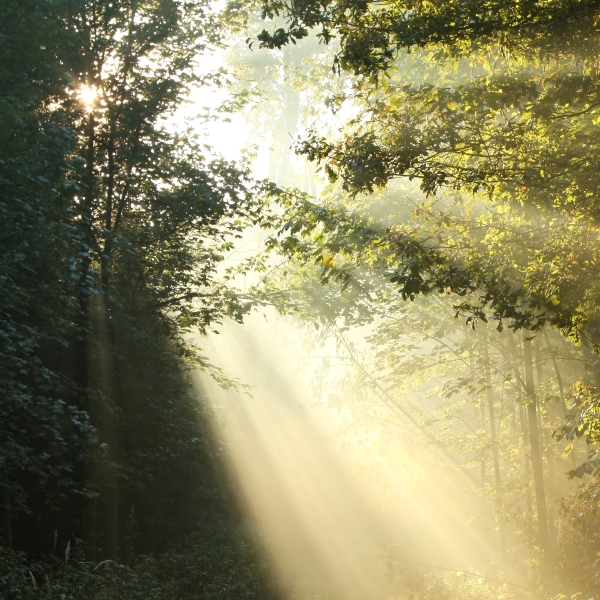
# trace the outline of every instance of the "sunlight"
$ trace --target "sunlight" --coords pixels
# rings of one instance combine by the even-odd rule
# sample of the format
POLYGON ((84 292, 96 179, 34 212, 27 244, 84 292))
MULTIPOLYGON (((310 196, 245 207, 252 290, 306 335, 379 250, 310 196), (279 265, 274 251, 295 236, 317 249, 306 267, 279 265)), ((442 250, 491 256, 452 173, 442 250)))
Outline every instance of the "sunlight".
POLYGON ((328 1, 155 0, 33 3, 16 1, 0 3, 0 131, 2 135, 0 221, 0 390, 0 598, 81 600, 600 600, 600 151, 600 15, 595 2, 430 2, 328 1))
MULTIPOLYGON (((405 468, 393 467, 384 456, 375 456, 363 447, 359 430, 351 437, 339 435, 344 416, 340 411, 318 405, 309 383, 315 374, 308 368, 299 373, 294 360, 304 350, 293 341, 304 334, 293 321, 269 314, 267 322, 257 314, 242 326, 228 324, 213 341, 212 360, 232 374, 256 385, 251 397, 220 389, 213 381, 202 375, 197 382, 199 392, 213 408, 215 429, 231 449, 231 475, 239 484, 242 504, 264 538, 264 545, 285 598, 339 597, 345 600, 386 599, 406 588, 403 580, 413 571, 476 569, 498 558, 498 544, 492 523, 480 518, 469 526, 470 516, 481 513, 482 501, 470 492, 473 485, 467 473, 438 469, 419 473, 420 449, 428 443, 421 437, 391 443, 386 450, 392 455, 416 444, 405 458, 405 468)), ((517 567, 510 574, 515 580, 524 575, 517 567)))
POLYGON ((78 95, 79 99, 85 107, 87 112, 92 112, 96 106, 96 101, 99 95, 99 91, 97 87, 93 85, 88 85, 82 84, 78 91, 78 95))

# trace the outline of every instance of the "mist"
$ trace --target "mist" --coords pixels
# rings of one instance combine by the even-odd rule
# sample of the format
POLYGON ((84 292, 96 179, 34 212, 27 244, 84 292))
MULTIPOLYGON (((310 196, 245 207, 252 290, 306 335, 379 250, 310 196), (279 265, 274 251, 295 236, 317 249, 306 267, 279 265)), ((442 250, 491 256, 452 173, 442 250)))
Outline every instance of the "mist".
POLYGON ((257 3, 170 0, 10 1, 0 11, 0 597, 46 600, 499 600, 585 600, 599 597, 600 353, 600 178, 600 44, 596 3, 490 1, 445 3, 262 0, 257 3))

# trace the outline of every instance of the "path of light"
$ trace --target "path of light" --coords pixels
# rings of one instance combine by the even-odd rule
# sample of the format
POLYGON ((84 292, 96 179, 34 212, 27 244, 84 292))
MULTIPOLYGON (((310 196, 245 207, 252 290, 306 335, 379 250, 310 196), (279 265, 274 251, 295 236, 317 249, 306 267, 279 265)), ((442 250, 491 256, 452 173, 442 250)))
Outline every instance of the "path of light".
MULTIPOLYGON (((238 481, 243 496, 242 503, 263 534, 269 555, 287 598, 317 598, 327 590, 341 600, 375 600, 396 597, 403 580, 406 563, 391 563, 382 558, 387 549, 398 560, 465 569, 472 566, 493 549, 493 534, 483 536, 467 524, 469 517, 478 512, 479 501, 472 497, 470 482, 461 474, 426 474, 417 480, 389 468, 386 474, 387 483, 359 479, 355 472, 363 457, 358 447, 342 448, 333 433, 340 422, 333 410, 312 408, 315 400, 307 385, 312 373, 295 373, 292 358, 301 350, 290 341, 299 333, 290 322, 274 316, 267 321, 257 316, 242 326, 229 325, 213 341, 213 360, 231 373, 256 386, 252 398, 223 390, 205 378, 201 379, 202 395, 213 405, 216 427, 231 448, 231 473, 238 481)), ((413 460, 418 461, 419 445, 426 442, 416 436, 413 460)))

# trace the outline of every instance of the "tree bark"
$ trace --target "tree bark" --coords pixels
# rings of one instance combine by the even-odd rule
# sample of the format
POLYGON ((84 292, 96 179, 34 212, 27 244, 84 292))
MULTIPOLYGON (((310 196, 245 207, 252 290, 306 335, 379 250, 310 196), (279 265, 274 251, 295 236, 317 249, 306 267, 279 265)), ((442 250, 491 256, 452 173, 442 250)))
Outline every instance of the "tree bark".
POLYGON ((109 332, 110 325, 105 295, 99 293, 93 297, 91 312, 92 324, 90 342, 91 349, 90 386, 99 396, 94 410, 95 416, 94 423, 98 430, 100 442, 105 445, 106 453, 101 465, 98 465, 100 472, 93 475, 97 479, 104 519, 104 540, 102 558, 116 560, 118 552, 118 527, 119 511, 118 500, 119 496, 117 467, 118 459, 118 440, 115 413, 116 406, 114 384, 114 345, 109 332))
MULTIPOLYGON (((553 513, 553 498, 555 497, 554 474, 554 467, 551 450, 551 438, 549 432, 541 426, 539 416, 540 411, 538 409, 538 423, 540 427, 540 440, 542 457, 545 453, 547 469, 547 497, 548 539, 549 549, 552 550, 553 542, 556 538, 556 531, 553 513)), ((535 347, 535 355, 536 371, 538 391, 545 381, 543 368, 544 358, 542 352, 541 338, 537 337, 535 347)))
POLYGON ((88 516, 88 536, 89 552, 88 559, 93 563, 97 563, 97 542, 96 538, 97 518, 97 496, 89 499, 88 516))
POLYGON ((8 488, 2 491, 2 515, 1 524, 3 545, 8 548, 12 548, 12 534, 11 513, 10 494, 8 488))
POLYGON ((502 554, 506 555, 506 540, 505 529, 502 515, 503 513, 503 507, 501 485, 501 475, 500 471, 498 447, 495 419, 494 402, 492 386, 490 363, 488 337, 487 331, 483 331, 481 336, 485 365, 486 391, 486 395, 488 407, 490 428, 492 457, 494 467, 496 496, 496 505, 499 517, 499 529, 501 549, 502 554))
MULTIPOLYGON (((532 516, 533 512, 531 492, 530 481, 531 481, 530 464, 529 457, 524 456, 524 464, 525 478, 527 482, 526 499, 526 505, 528 522, 531 527, 532 516)), ((522 437, 522 443, 525 450, 528 446, 527 417, 521 403, 519 406, 519 413, 522 437)))
MULTIPOLYGON (((564 384, 556 358, 552 353, 551 358, 557 381, 559 389, 561 402, 562 404, 563 415, 566 415, 567 411, 564 389, 564 384)), ((551 347, 551 345, 547 331, 544 331, 545 340, 549 347, 551 347)))
POLYGON ((539 543, 542 550, 546 555, 548 548, 548 522, 542 460, 539 435, 537 402, 535 390, 532 347, 530 338, 524 340, 524 358, 526 391, 529 401, 527 407, 529 430, 529 435, 531 459, 536 499, 538 533, 539 543))
MULTIPOLYGON (((510 362, 516 379, 519 407, 519 415, 522 438, 522 443, 524 451, 528 448, 528 429, 527 416, 523 408, 524 404, 523 397, 526 393, 526 388, 521 370, 521 355, 516 346, 514 339, 513 334, 509 332, 508 339, 511 357, 510 362)), ((527 481, 526 502, 528 521, 531 524, 533 510, 530 485, 531 478, 529 457, 525 454, 524 461, 525 480, 527 481)))

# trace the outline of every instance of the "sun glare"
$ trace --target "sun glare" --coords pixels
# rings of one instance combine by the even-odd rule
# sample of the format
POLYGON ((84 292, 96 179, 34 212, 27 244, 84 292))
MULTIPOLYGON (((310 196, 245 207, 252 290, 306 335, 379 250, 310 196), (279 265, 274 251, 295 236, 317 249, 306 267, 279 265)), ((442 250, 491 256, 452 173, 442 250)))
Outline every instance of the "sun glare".
POLYGON ((79 89, 78 94, 80 100, 84 105, 87 111, 90 112, 95 108, 95 103, 98 96, 98 87, 91 85, 81 85, 79 89))

